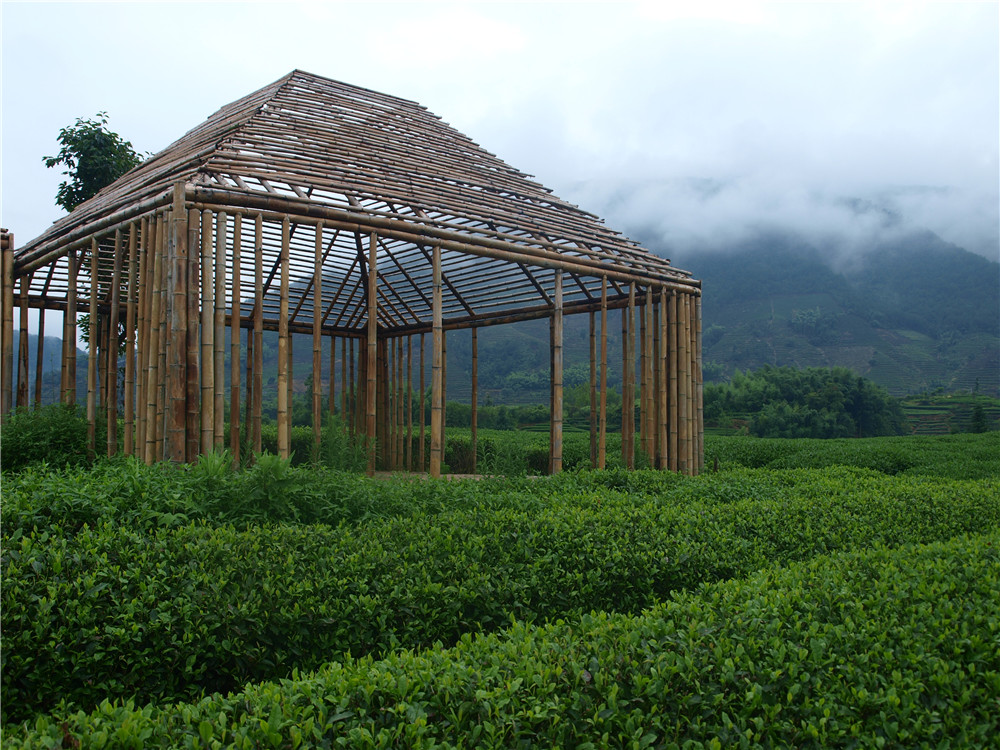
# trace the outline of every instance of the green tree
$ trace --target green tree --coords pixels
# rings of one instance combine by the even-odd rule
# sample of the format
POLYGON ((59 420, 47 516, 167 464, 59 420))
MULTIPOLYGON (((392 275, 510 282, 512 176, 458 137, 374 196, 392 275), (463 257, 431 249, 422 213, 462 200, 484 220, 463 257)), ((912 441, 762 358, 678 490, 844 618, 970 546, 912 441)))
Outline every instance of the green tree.
POLYGON ((62 147, 56 156, 43 157, 43 161, 49 169, 63 164, 66 168, 63 172, 69 179, 59 185, 55 203, 69 212, 142 162, 143 158, 133 149, 132 144, 107 128, 108 117, 106 112, 98 112, 94 120, 78 118, 75 125, 61 128, 58 139, 62 147))

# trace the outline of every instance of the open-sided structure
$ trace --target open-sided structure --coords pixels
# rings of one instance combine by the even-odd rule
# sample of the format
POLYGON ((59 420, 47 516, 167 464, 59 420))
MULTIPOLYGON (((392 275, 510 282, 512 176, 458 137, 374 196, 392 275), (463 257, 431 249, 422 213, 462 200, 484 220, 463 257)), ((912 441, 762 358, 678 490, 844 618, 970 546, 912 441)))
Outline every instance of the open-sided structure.
MULTIPOLYGON (((694 474, 701 465, 700 283, 499 160, 416 103, 295 70, 280 80, 231 104, 86 202, 20 249, 7 234, 3 254, 3 333, 2 410, 29 403, 27 337, 21 336, 15 400, 12 326, 16 307, 26 331, 29 308, 64 311, 61 398, 75 403, 77 316, 89 313, 88 418, 124 422, 124 451, 153 460, 191 461, 202 452, 229 446, 239 456, 242 418, 251 446, 259 450, 262 402, 266 388, 277 389, 278 452, 289 452, 291 334, 311 334, 313 415, 317 441, 322 409, 336 410, 374 445, 370 467, 441 470, 446 330, 473 329, 473 416, 476 402, 476 331, 480 327, 548 317, 551 334, 551 470, 559 471, 562 463, 562 344, 564 315, 590 314, 593 461, 604 466, 608 310, 621 310, 624 403, 638 403, 638 430, 632 409, 623 409, 623 459, 634 465, 635 438, 656 466, 694 474), (423 336, 432 338, 430 451, 423 457, 423 420, 413 423, 413 400, 424 398, 423 336), (262 382, 262 331, 279 331, 277 386, 262 382), (230 404, 225 415, 225 327, 231 330, 230 404), (114 373, 118 363, 117 331, 124 327, 124 398, 114 373), (329 366, 324 368, 323 337, 330 337, 329 366)), ((108 451, 118 450, 116 430, 108 430, 108 451)))

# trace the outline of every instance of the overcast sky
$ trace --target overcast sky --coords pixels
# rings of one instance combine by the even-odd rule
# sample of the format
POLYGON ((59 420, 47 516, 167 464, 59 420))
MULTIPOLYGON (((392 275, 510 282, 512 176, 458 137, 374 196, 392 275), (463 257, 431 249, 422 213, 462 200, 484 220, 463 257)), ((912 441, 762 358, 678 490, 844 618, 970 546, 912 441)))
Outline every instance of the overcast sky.
POLYGON ((648 232, 678 266, 697 271, 696 250, 706 243, 733 242, 757 228, 786 227, 852 248, 910 228, 930 228, 948 241, 997 260, 1000 102, 998 3, 885 4, 727 3, 311 3, 20 3, 2 2, 2 222, 22 245, 63 213, 53 204, 60 170, 45 170, 41 157, 58 152, 57 131, 78 119, 107 110, 111 126, 142 152, 157 152, 226 104, 297 68, 418 101, 510 164, 531 174, 562 197, 602 215, 613 229, 648 232))

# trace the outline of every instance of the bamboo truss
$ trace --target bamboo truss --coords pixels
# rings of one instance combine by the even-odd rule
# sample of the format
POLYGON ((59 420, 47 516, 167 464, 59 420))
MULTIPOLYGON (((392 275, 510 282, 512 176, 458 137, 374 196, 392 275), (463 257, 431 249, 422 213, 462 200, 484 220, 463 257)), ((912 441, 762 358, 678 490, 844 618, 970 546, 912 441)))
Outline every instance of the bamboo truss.
POLYGON ((30 308, 63 314, 60 399, 75 404, 77 315, 88 312, 95 344, 89 356, 86 401, 92 442, 99 409, 109 428, 107 450, 136 454, 148 461, 194 461, 199 454, 227 446, 238 464, 261 452, 265 407, 277 424, 277 451, 291 454, 292 401, 305 393, 314 446, 320 444, 324 393, 328 412, 340 414, 339 425, 367 441, 370 469, 442 471, 446 415, 447 331, 473 329, 471 416, 476 444, 479 379, 478 338, 482 327, 548 319, 551 375, 550 470, 562 469, 564 317, 589 314, 591 464, 607 464, 609 310, 622 311, 622 461, 634 467, 637 447, 657 467, 694 474, 702 467, 700 283, 503 162, 413 102, 297 71, 229 105, 15 252, 12 235, 4 231, 0 412, 27 405, 27 338, 13 361, 14 306, 25 329, 30 308), (312 367, 292 371, 292 341, 299 336, 312 337, 312 367), (277 372, 264 372, 265 332, 277 332, 277 372), (125 321, 123 394, 117 386, 118 328, 125 321), (425 375, 430 375, 430 420, 425 420, 425 375), (119 419, 124 419, 123 446, 112 442, 119 419), (323 367, 323 340, 329 340, 329 366, 323 367))

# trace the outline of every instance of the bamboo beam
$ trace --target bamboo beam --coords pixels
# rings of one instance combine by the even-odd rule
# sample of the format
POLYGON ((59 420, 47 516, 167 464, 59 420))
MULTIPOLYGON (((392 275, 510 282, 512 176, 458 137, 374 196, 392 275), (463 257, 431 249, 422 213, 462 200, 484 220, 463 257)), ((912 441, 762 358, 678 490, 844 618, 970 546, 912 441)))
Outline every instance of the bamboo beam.
POLYGON ((555 271, 554 307, 552 321, 553 343, 552 372, 552 408, 551 412, 552 436, 550 451, 551 455, 551 473, 556 474, 562 472, 563 454, 563 271, 555 271))
POLYGON ((129 227, 128 252, 128 275, 126 283, 126 343, 124 389, 124 454, 130 456, 135 454, 136 373, 135 365, 138 294, 138 270, 137 266, 138 248, 137 226, 133 221, 129 227))
POLYGON ((90 252, 90 292, 88 312, 89 316, 88 345, 87 415, 88 427, 88 451, 92 457, 96 452, 96 423, 97 401, 98 375, 97 367, 98 361, 98 321, 97 306, 99 293, 98 276, 99 259, 97 239, 92 236, 90 252))
POLYGON ((17 393, 16 402, 18 408, 26 409, 28 405, 29 391, 28 383, 29 375, 28 318, 28 299, 33 273, 27 273, 20 278, 18 367, 17 393))
POLYGON ((262 217, 258 214, 255 219, 254 262, 254 294, 255 302, 253 316, 253 398, 251 414, 249 418, 251 422, 251 443, 253 452, 259 455, 262 451, 262 426, 263 344, 262 338, 263 330, 263 254, 262 217))
POLYGON ((367 322, 367 355, 366 394, 366 421, 365 438, 369 441, 368 472, 370 476, 375 473, 377 436, 376 431, 377 365, 377 320, 378 314, 377 291, 377 235, 372 231, 370 238, 368 265, 367 298, 368 307, 367 322))
POLYGON ((472 473, 477 474, 477 465, 478 443, 477 437, 478 429, 478 345, 477 328, 472 328, 471 332, 472 344, 472 368, 471 377, 472 383, 471 406, 471 431, 472 453, 472 473))
POLYGON ((597 468, 601 470, 606 469, 607 400, 607 378, 608 356, 607 326, 608 322, 607 291, 608 281, 607 277, 602 277, 600 320, 601 337, 600 348, 600 391, 598 419, 599 423, 597 468))
POLYGON ((213 399, 214 399, 213 422, 213 450, 220 452, 224 449, 224 397, 225 375, 224 352, 225 322, 225 306, 226 302, 225 289, 226 259, 228 252, 228 214, 219 211, 216 215, 216 232, 214 254, 215 268, 214 349, 213 353, 215 373, 213 399))
POLYGON ((280 270, 280 286, 279 297, 280 301, 277 390, 277 419, 278 453, 281 458, 286 459, 290 457, 290 443, 288 367, 289 332, 288 323, 289 302, 288 298, 289 272, 290 219, 286 216, 282 223, 281 246, 279 258, 280 270))
POLYGON ((189 208, 187 214, 186 281, 186 323, 185 398, 186 404, 185 427, 185 457, 188 462, 194 462, 200 453, 201 435, 201 381, 202 363, 200 359, 200 306, 202 293, 201 270, 202 261, 201 250, 201 239, 202 235, 201 214, 197 209, 189 208))
POLYGON ((241 301, 242 290, 241 285, 242 215, 237 213, 234 218, 233 241, 233 250, 232 295, 230 323, 231 350, 230 355, 230 448, 234 468, 239 468, 241 461, 240 441, 241 369, 241 338, 242 334, 241 301))
POLYGON ((206 211, 202 214, 201 229, 201 297, 202 301, 201 310, 201 453, 210 453, 214 447, 214 400, 216 371, 214 352, 215 328, 213 318, 215 303, 214 267, 212 253, 212 212, 206 211))
POLYGON ((45 317, 45 309, 39 309, 38 312, 36 356, 35 381, 34 390, 34 409, 40 409, 42 400, 42 377, 44 361, 45 317))
MULTIPOLYGON (((314 449, 318 457, 321 439, 322 409, 322 381, 321 377, 322 361, 322 323, 321 319, 322 309, 323 234, 323 226, 321 222, 315 229, 313 290, 313 335, 312 340, 313 348, 312 371, 312 412, 314 449)), ((331 401, 333 390, 333 370, 331 366, 330 379, 331 401)))
POLYGON ((430 476, 440 478, 443 453, 443 424, 442 371, 444 338, 442 324, 442 296, 441 249, 440 245, 433 245, 433 258, 433 301, 432 320, 433 320, 431 404, 431 433, 430 476))
POLYGON ((117 408, 118 402, 117 381, 118 338, 120 311, 120 288, 124 262, 123 238, 120 230, 116 230, 114 244, 114 264, 113 269, 108 330, 109 343, 108 350, 108 364, 107 433, 107 456, 113 456, 118 452, 117 429, 118 413, 117 408))
POLYGON ((2 309, 2 352, 0 356, 0 423, 5 422, 8 415, 11 411, 13 396, 13 310, 14 304, 13 281, 13 267, 14 263, 13 248, 13 239, 11 234, 5 233, 7 241, 2 250, 2 292, 0 302, 2 309))

